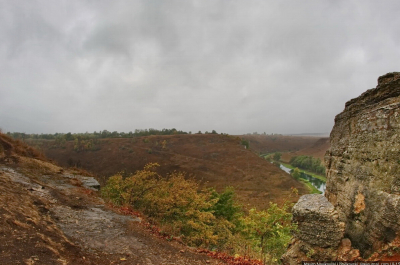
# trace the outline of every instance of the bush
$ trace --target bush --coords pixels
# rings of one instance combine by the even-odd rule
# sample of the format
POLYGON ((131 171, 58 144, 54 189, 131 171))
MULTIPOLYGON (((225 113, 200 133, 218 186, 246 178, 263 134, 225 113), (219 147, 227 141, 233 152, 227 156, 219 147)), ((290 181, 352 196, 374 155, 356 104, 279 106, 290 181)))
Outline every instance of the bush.
MULTIPOLYGON (((216 222, 216 218, 211 211, 206 210, 212 208, 214 202, 209 191, 198 192, 198 184, 193 180, 186 180, 184 174, 179 172, 174 172, 163 178, 153 171, 159 164, 147 164, 143 170, 137 172, 133 175, 124 179, 119 173, 108 180, 106 185, 102 190, 102 195, 108 200, 118 205, 132 205, 137 209, 141 210, 153 221, 162 226, 164 230, 173 234, 183 237, 187 244, 207 247, 217 245, 220 239, 215 230, 224 230, 220 227, 224 222, 216 222)), ((228 226, 231 224, 224 224, 228 226)))
POLYGON ((256 209, 252 209, 249 211, 249 215, 244 218, 244 227, 242 231, 243 236, 250 241, 252 250, 261 254, 261 258, 269 263, 277 263, 279 259, 285 252, 291 238, 291 231, 297 228, 291 221, 292 215, 287 211, 291 204, 286 203, 281 207, 274 203, 270 203, 270 207, 265 211, 257 211, 256 209))
POLYGON ((183 241, 192 246, 203 247, 215 250, 223 250, 232 254, 249 255, 256 258, 262 257, 270 261, 275 262, 280 254, 284 252, 290 237, 290 231, 293 227, 290 222, 291 214, 287 211, 290 206, 287 202, 281 207, 271 203, 269 209, 265 211, 250 210, 249 214, 245 216, 240 205, 236 204, 234 191, 232 187, 226 188, 222 193, 218 193, 215 189, 199 190, 199 185, 195 180, 188 178, 181 172, 173 172, 164 177, 154 171, 160 165, 152 163, 147 165, 141 170, 130 176, 124 178, 121 173, 109 178, 106 185, 101 191, 104 199, 117 205, 130 205, 146 214, 149 220, 159 226, 167 234, 181 237, 183 241))
POLYGON ((216 217, 225 219, 229 221, 234 223, 238 223, 238 221, 242 214, 241 206, 235 202, 235 195, 233 187, 226 187, 223 193, 219 193, 214 190, 216 189, 210 189, 211 193, 211 200, 215 200, 215 203, 209 209, 216 217))

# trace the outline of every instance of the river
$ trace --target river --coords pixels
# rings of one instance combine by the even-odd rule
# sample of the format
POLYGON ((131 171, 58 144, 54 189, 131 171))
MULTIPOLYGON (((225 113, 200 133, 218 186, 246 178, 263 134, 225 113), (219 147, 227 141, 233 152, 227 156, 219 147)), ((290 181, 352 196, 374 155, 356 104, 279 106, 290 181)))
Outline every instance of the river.
MULTIPOLYGON (((307 180, 316 188, 323 193, 325 192, 326 187, 326 183, 321 180, 317 178, 312 177, 312 176, 307 174, 303 172, 301 172, 301 176, 300 177, 307 180)), ((291 170, 291 169, 286 167, 281 164, 280 167, 281 169, 290 174, 291 170)))

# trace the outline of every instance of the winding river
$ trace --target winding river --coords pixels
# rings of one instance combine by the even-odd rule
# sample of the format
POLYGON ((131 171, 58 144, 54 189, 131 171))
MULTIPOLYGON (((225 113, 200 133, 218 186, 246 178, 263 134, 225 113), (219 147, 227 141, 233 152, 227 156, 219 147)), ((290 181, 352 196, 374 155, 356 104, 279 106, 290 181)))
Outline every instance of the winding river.
MULTIPOLYGON (((323 193, 325 192, 326 187, 326 183, 321 180, 317 178, 312 177, 312 176, 307 174, 303 172, 301 172, 301 176, 300 177, 304 179, 309 181, 313 186, 323 193)), ((281 169, 290 174, 291 170, 291 169, 286 167, 281 164, 280 167, 281 169)))

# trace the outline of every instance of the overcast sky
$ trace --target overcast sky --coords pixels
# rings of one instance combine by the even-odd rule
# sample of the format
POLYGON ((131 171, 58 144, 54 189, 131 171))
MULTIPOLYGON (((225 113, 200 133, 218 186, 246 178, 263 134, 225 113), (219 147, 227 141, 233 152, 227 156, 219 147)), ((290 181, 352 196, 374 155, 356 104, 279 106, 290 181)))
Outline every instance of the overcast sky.
POLYGON ((233 134, 252 132, 280 133, 331 132, 335 115, 343 110, 345 102, 376 86, 378 77, 386 73, 400 70, 400 1, 350 0, 287 1, 283 0, 199 0, 159 1, 153 0, 83 1, 34 1, 0 0, 0 126, 3 130, 32 133, 79 132, 106 130, 127 132, 135 129, 156 128, 174 128, 193 132, 211 130, 233 134))

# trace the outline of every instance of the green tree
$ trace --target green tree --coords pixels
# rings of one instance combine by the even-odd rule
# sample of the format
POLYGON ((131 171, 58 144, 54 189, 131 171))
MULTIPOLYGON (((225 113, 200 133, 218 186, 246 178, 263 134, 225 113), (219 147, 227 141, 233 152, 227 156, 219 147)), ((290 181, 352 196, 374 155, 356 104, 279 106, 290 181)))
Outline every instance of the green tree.
POLYGON ((74 136, 70 133, 72 132, 68 132, 65 136, 66 141, 69 141, 74 140, 74 136))
POLYGON ((291 174, 294 178, 298 180, 299 179, 300 179, 301 174, 299 169, 296 167, 291 173, 291 174))
POLYGON ((279 161, 281 158, 282 154, 279 152, 278 152, 273 155, 273 159, 276 161, 279 161))
POLYGON ((311 156, 306 156, 303 155, 299 156, 295 156, 290 159, 290 163, 292 166, 311 171, 318 174, 325 175, 325 166, 324 166, 319 158, 315 158, 311 156))
POLYGON ((248 148, 249 150, 249 141, 245 139, 242 139, 241 142, 241 144, 245 146, 247 150, 248 148))
POLYGON ((244 217, 244 227, 242 232, 246 238, 252 242, 252 249, 259 252, 264 263, 265 264, 278 263, 279 258, 281 257, 286 250, 286 248, 291 239, 291 231, 296 229, 296 225, 291 223, 292 216, 288 210, 292 205, 291 203, 287 202, 281 207, 274 203, 270 203, 270 207, 265 211, 258 211, 255 209, 250 209, 248 216, 244 217))
POLYGON ((224 218, 229 221, 237 224, 239 217, 242 215, 241 206, 235 202, 235 195, 233 187, 226 187, 222 193, 219 193, 212 188, 211 190, 211 195, 210 199, 216 202, 208 210, 212 212, 217 217, 224 218))

